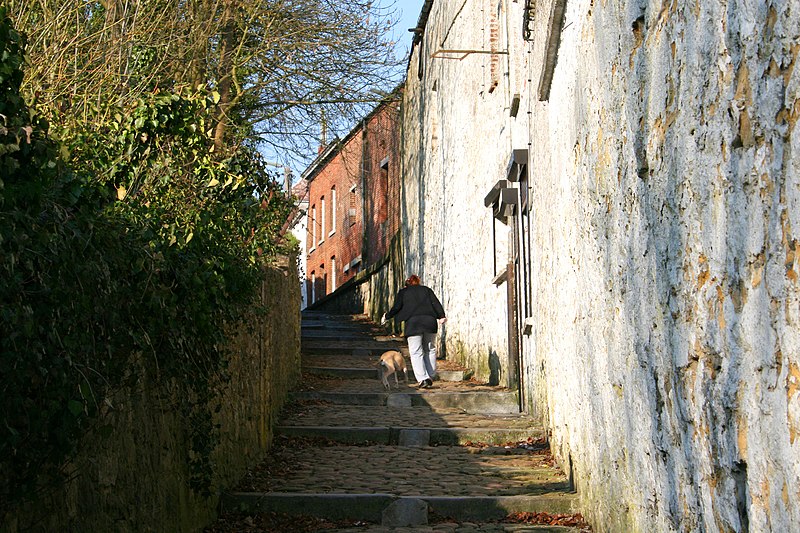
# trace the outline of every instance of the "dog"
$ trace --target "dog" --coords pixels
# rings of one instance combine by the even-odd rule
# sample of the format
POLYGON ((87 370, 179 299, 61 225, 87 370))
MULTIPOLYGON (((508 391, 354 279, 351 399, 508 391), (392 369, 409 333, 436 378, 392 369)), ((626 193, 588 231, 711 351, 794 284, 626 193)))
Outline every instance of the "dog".
POLYGON ((405 378, 405 382, 408 383, 408 379, 407 366, 404 358, 399 351, 392 350, 383 353, 380 358, 381 376, 382 383, 387 390, 391 388, 388 379, 389 376, 394 375, 396 388, 399 388, 398 372, 403 371, 405 378))

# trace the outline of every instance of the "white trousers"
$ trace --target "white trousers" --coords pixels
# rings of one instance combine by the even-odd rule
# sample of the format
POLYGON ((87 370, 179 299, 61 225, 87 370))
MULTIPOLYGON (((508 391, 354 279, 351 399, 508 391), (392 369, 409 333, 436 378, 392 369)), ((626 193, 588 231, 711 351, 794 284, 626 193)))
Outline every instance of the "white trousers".
POLYGON ((424 334, 406 337, 409 349, 409 353, 415 378, 419 382, 429 379, 433 380, 436 372, 436 333, 422 333, 424 334))

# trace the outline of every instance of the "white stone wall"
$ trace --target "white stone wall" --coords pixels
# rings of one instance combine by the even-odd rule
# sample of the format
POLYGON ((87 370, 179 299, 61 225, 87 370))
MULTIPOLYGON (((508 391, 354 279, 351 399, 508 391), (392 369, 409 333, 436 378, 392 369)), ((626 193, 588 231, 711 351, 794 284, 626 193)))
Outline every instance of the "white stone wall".
POLYGON ((600 531, 800 531, 800 295, 797 248, 800 206, 800 141, 795 126, 800 110, 800 68, 795 68, 800 50, 800 5, 796 2, 672 2, 568 0, 549 102, 538 102, 537 93, 550 0, 540 0, 533 43, 521 42, 521 2, 501 0, 501 49, 508 49, 498 86, 489 94, 491 56, 474 54, 460 61, 428 58, 436 47, 488 49, 489 14, 499 5, 496 1, 435 0, 422 45, 411 58, 404 113, 404 194, 407 265, 440 293, 451 320, 447 330, 448 352, 458 351, 466 361, 486 359, 490 346, 505 360, 505 289, 491 286, 491 225, 482 198, 494 182, 504 176, 510 149, 529 145, 533 208, 535 326, 523 345, 527 395, 551 427, 553 447, 567 468, 571 463, 586 513, 600 531), (510 97, 520 91, 523 101, 517 118, 508 116, 510 97), (421 81, 415 72, 420 51, 425 69, 421 81))
MULTIPOLYGON (((421 52, 424 56, 422 80, 418 79, 418 46, 411 58, 404 103, 402 204, 406 274, 416 273, 439 295, 449 319, 444 334, 448 357, 462 360, 487 379, 490 373, 490 360, 499 360, 504 366, 507 357, 505 287, 492 286, 493 268, 492 220, 490 210, 484 207, 483 199, 495 182, 503 176, 507 160, 497 154, 510 152, 511 140, 507 126, 509 99, 505 86, 491 91, 490 54, 473 54, 463 59, 429 59, 430 55, 441 49, 488 49, 489 19, 487 14, 466 8, 455 18, 460 4, 453 2, 434 2, 421 52)), ((497 224, 498 268, 507 260, 506 227, 497 224)), ((504 380, 505 366, 498 377, 504 380)))
POLYGON ((300 213, 295 223, 290 229, 291 233, 298 241, 298 246, 299 252, 297 261, 298 275, 300 286, 301 304, 300 309, 303 310, 308 306, 309 302, 307 275, 307 256, 306 252, 308 229, 307 230, 308 218, 308 201, 306 196, 299 204, 298 207, 300 213))

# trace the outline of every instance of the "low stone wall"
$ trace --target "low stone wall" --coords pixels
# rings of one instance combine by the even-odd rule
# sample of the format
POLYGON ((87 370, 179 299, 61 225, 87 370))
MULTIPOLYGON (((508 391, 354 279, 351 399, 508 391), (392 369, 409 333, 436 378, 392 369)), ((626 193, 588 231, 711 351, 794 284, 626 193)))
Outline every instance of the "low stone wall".
MULTIPOLYGON (((174 533, 198 531, 215 519, 220 493, 238 481, 246 469, 261 460, 271 444, 273 423, 299 373, 300 299, 295 261, 286 259, 282 264, 267 270, 260 297, 266 305, 266 313, 253 315, 253 320, 233 335, 233 354, 228 369, 228 380, 219 387, 219 410, 215 421, 219 426, 220 442, 212 456, 215 474, 212 495, 206 499, 195 494, 189 489, 189 423, 178 409, 180 385, 157 386, 155 378, 142 370, 137 373, 138 380, 134 386, 115 392, 98 424, 85 438, 79 455, 70 466, 71 481, 60 491, 44 495, 39 502, 0 527, 3 532, 155 532, 174 533)), ((142 368, 142 360, 132 362, 132 368, 142 368)))

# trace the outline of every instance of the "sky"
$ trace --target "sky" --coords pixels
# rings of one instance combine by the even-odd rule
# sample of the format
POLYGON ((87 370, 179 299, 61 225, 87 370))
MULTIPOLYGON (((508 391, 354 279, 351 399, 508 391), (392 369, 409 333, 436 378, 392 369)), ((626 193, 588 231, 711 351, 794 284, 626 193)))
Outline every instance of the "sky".
POLYGON ((407 30, 415 27, 425 0, 382 0, 381 3, 385 5, 389 5, 393 4, 400 15, 400 21, 395 28, 395 36, 400 47, 398 51, 398 55, 403 55, 410 47, 413 34, 407 30))
MULTIPOLYGON (((396 15, 400 17, 398 22, 394 28, 394 38, 397 42, 396 56, 400 58, 406 57, 406 53, 410 50, 413 34, 407 30, 415 27, 425 0, 377 0, 381 6, 391 7, 396 11, 396 15)), ((296 182, 307 164, 311 162, 316 153, 309 154, 308 161, 298 164, 298 162, 290 163, 287 159, 269 149, 265 149, 263 153, 268 161, 279 162, 279 166, 286 164, 292 165, 293 182, 296 182), (302 168, 293 168, 297 165, 302 168)))

